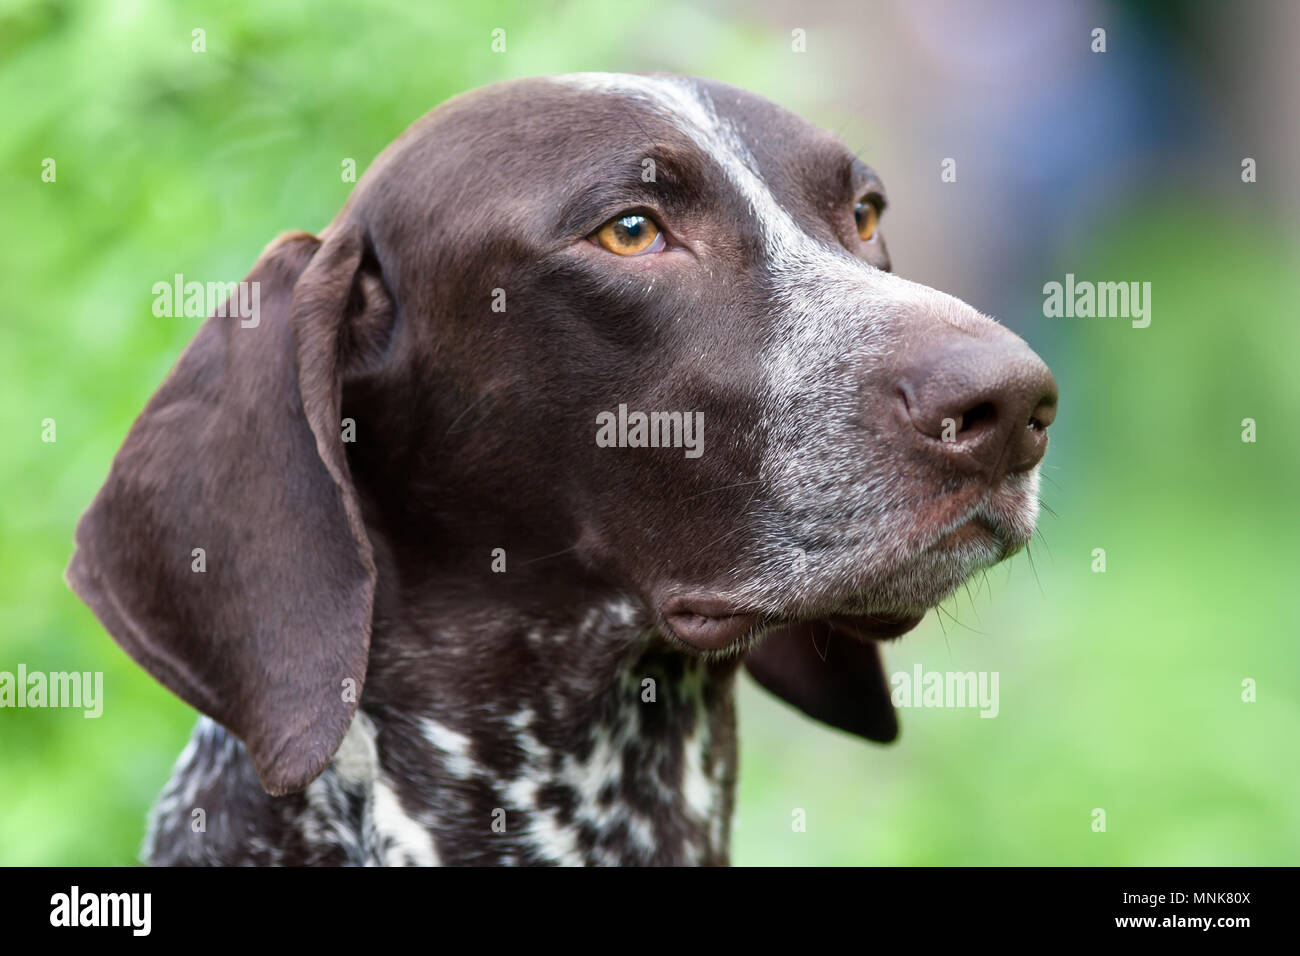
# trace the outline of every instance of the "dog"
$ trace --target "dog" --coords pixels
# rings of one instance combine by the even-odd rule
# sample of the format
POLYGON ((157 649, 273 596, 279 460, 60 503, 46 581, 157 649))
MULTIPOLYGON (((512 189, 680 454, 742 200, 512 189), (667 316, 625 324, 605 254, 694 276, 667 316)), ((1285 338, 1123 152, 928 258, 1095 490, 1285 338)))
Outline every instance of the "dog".
POLYGON ((576 74, 504 82, 453 98, 418 121, 380 155, 322 234, 286 234, 266 249, 245 280, 259 291, 256 322, 220 309, 204 323, 126 437, 103 487, 79 523, 67 580, 133 660, 204 715, 151 816, 142 857, 158 865, 474 864, 725 865, 737 767, 733 688, 741 665, 766 689, 820 722, 877 742, 898 733, 877 645, 907 631, 967 578, 1023 548, 1036 526, 1039 471, 1058 397, 1050 371, 1019 337, 954 297, 893 275, 880 224, 887 200, 879 176, 833 137, 758 96, 721 83, 666 75, 576 74))

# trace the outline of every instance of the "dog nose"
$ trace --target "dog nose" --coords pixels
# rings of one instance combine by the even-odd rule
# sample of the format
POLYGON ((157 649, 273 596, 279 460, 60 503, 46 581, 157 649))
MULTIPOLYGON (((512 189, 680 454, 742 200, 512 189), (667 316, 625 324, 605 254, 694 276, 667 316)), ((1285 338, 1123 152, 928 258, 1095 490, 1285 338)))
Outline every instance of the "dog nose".
POLYGON ((927 347, 906 365, 898 384, 909 420, 919 434, 921 448, 932 460, 937 457, 962 470, 983 473, 992 480, 1031 469, 1041 461, 1047 446, 1046 430, 1056 416, 1057 384, 1044 362, 1020 339, 1006 332, 991 340, 962 335, 927 347))

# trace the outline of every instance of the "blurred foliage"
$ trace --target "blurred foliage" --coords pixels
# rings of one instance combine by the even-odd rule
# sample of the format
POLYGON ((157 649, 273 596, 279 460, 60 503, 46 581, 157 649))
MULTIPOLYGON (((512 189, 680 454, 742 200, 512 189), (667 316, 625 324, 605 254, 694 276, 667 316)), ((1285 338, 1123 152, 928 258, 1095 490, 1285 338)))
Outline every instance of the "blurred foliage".
MULTIPOLYGON (((1048 353, 1065 395, 1048 462, 1042 540, 1006 568, 997 568, 886 653, 890 669, 995 670, 1001 674, 1001 716, 983 721, 971 710, 905 710, 900 743, 879 749, 814 726, 748 685, 741 694, 742 778, 734 857, 737 863, 1289 863, 1300 857, 1296 560, 1283 532, 1300 526, 1295 408, 1299 399, 1296 234, 1218 206, 1212 218, 1203 197, 1149 192, 1135 199, 1112 234, 1091 234, 1049 275, 1151 280, 1156 311, 1151 329, 1132 330, 1124 320, 1056 319, 1048 353), (1244 677, 1259 681, 1259 703, 1239 702, 1244 677), (1240 442, 1241 418, 1259 421, 1258 443, 1240 442), (1092 548, 1107 548, 1108 573, 1090 573, 1092 548), (1108 810, 1108 833, 1090 832, 1092 808, 1108 810), (792 809, 808 811, 808 832, 791 832, 792 809)), ((360 169, 410 122, 450 95, 506 76, 581 69, 667 69, 717 76, 791 102, 774 57, 788 41, 784 34, 678 2, 631 6, 605 2, 485 4, 233 2, 207 6, 151 0, 86 3, 0 2, 0 189, 7 228, 0 272, 7 298, 0 326, 0 483, 0 670, 103 670, 107 703, 98 721, 64 709, 0 712, 0 863, 132 863, 147 810, 186 739, 195 715, 127 660, 62 582, 75 521, 98 487, 129 425, 193 333, 196 320, 153 318, 151 284, 176 274, 239 279, 276 233, 325 225, 348 195, 339 160, 352 156, 360 169), (508 56, 490 54, 489 32, 508 26, 508 56), (56 419, 57 443, 40 441, 42 419, 56 419), (57 182, 40 181, 43 158, 57 160, 57 182), (193 28, 206 29, 207 53, 191 52, 193 28)), ((1041 279, 1025 283, 1027 309, 1038 309, 1041 279)))

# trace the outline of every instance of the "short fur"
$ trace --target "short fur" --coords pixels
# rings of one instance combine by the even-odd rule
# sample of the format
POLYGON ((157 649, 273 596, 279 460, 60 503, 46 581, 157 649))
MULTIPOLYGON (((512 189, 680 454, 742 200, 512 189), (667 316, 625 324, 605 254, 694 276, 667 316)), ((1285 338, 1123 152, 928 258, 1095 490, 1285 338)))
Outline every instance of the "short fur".
POLYGON ((154 812, 144 855, 155 864, 725 864, 737 763, 732 687, 742 662, 767 688, 818 719, 875 740, 898 732, 875 639, 903 631, 971 574, 1019 548, 1033 531, 1041 447, 1026 412, 1015 430, 944 448, 918 424, 935 376, 916 380, 922 353, 980 345, 995 404, 1007 389, 1046 391, 1046 370, 1013 335, 954 298, 891 275, 883 240, 858 238, 852 209, 864 192, 885 205, 879 178, 831 137, 756 96, 716 82, 602 74, 519 80, 456 97, 419 121, 378 158, 322 236, 291 234, 270 245, 245 280, 260 283, 261 321, 209 317, 134 426, 80 527, 68 579, 120 644, 159 681, 205 714, 154 812), (702 412, 706 449, 695 459, 676 448, 601 448, 595 440, 597 414, 619 408, 702 412), (587 237, 629 208, 656 216, 670 244, 654 256, 617 258, 587 237), (191 570, 194 548, 205 549, 206 571, 191 570))

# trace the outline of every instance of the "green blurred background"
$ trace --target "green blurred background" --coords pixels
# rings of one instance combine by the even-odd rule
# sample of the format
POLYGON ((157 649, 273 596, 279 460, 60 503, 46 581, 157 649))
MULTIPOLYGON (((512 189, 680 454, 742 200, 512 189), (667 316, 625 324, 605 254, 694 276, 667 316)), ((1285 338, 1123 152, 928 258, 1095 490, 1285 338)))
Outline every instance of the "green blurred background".
POLYGON ((1300 4, 1029 3, 611 3, 318 3, 0 0, 0 190, 4 213, 0 334, 0 669, 104 671, 106 704, 97 721, 74 710, 0 710, 0 864, 131 864, 147 811, 196 717, 130 662, 62 583, 75 521, 98 487, 125 432, 199 323, 153 317, 151 285, 176 273, 237 281, 279 231, 325 226, 348 195, 341 160, 364 165, 409 123, 450 95, 500 78, 572 70, 669 70, 719 78, 757 91, 835 131, 883 174, 892 202, 884 222, 897 272, 955 293, 1022 333, 1055 370, 1063 396, 1045 471, 1041 535, 1032 548, 955 598, 887 652, 887 670, 998 671, 1001 714, 989 721, 972 710, 906 710, 895 746, 870 746, 808 722, 746 682, 740 697, 742 768, 733 861, 743 864, 1285 864, 1300 861, 1300 614, 1297 607, 1300 356, 1300 79, 1293 48, 1300 4), (1082 279, 1152 283, 1152 326, 1138 330, 1122 319, 1043 318, 1041 286, 1070 272, 1082 279), (1241 182, 1242 158, 1258 161, 1258 183, 1241 182), (957 159, 957 182, 941 182, 940 163, 957 159), (1258 441, 1242 442, 1242 418, 1256 419, 1258 441), (1091 51, 1093 28, 1107 30, 1107 52, 1091 51), (492 29, 506 29, 506 52, 491 52, 492 29), (1093 573, 1093 548, 1106 549, 1107 572, 1093 573), (206 53, 191 51, 193 29, 206 30, 206 53), (793 29, 806 30, 807 53, 792 51, 793 29), (1093 832, 1093 808, 1107 811, 1106 833, 1093 832), (43 159, 56 160, 56 182, 41 181, 43 159), (1257 702, 1241 701, 1244 679, 1257 682, 1257 702), (792 831, 793 810, 806 810, 807 832, 792 831), (41 441, 45 418, 56 420, 57 441, 41 441))

